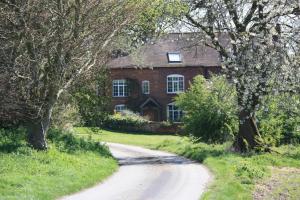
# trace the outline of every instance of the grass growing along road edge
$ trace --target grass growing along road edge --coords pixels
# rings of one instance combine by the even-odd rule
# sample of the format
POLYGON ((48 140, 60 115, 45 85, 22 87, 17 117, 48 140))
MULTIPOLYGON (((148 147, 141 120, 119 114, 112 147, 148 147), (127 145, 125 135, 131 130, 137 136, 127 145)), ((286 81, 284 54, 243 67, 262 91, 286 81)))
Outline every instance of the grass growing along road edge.
MULTIPOLYGON (((280 154, 267 153, 263 154, 241 155, 233 153, 227 150, 231 144, 217 145, 208 145, 203 143, 193 144, 188 138, 172 135, 139 134, 133 133, 123 133, 105 130, 101 130, 96 128, 87 128, 81 127, 73 129, 77 135, 83 137, 90 137, 94 140, 127 144, 140 146, 148 148, 172 152, 198 161, 206 165, 214 174, 214 180, 206 193, 202 197, 202 199, 225 200, 239 199, 248 200, 253 199, 253 194, 257 184, 268 180, 271 175, 271 167, 282 168, 280 167, 300 168, 300 147, 290 146, 284 146, 275 150, 282 153, 280 154)), ((293 182, 292 189, 300 187, 300 180, 293 182)), ((290 197, 292 199, 299 199, 298 193, 292 193, 290 197)))
POLYGON ((0 128, 0 200, 19 200, 23 199, 38 200, 50 200, 58 198, 65 195, 73 193, 94 185, 112 174, 118 167, 116 162, 109 154, 108 150, 94 142, 80 140, 71 135, 67 135, 60 132, 50 133, 50 147, 48 151, 36 151, 26 146, 25 140, 18 138, 11 137, 7 134, 16 135, 20 133, 13 134, 0 128))

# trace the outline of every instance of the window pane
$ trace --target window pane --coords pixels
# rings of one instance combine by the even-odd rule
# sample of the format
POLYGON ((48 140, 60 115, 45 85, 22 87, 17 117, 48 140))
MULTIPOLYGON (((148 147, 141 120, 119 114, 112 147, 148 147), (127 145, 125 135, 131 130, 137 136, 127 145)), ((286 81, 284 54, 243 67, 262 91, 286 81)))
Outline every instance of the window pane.
POLYGON ((179 91, 183 91, 184 89, 183 85, 183 81, 180 81, 179 84, 179 91))
POLYGON ((124 87, 123 85, 124 91, 123 96, 128 96, 129 94, 128 86, 126 84, 124 87))
POLYGON ((169 119, 169 120, 173 121, 173 112, 171 111, 169 111, 169 117, 168 115, 169 119))
POLYGON ((149 94, 150 90, 149 92, 150 88, 149 85, 149 81, 143 81, 142 84, 142 88, 143 92, 142 90, 143 94, 149 94))
POLYGON ((179 86, 177 81, 175 82, 173 82, 173 92, 177 92, 179 90, 179 86))
POLYGON ((172 92, 173 90, 172 86, 172 82, 170 82, 172 81, 168 82, 168 92, 172 92))
POLYGON ((173 121, 177 122, 179 118, 178 111, 174 111, 174 116, 173 121))
POLYGON ((124 87, 122 86, 117 87, 119 88, 119 96, 124 96, 124 87))
POLYGON ((118 96, 118 88, 119 87, 115 86, 113 88, 113 96, 118 96))

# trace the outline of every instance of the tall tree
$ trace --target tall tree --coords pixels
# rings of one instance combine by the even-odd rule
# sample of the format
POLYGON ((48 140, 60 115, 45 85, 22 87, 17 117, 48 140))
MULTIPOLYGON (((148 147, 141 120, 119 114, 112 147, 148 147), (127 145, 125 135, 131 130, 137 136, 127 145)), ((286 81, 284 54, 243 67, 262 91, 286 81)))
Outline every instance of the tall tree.
POLYGON ((138 13, 152 5, 145 1, 131 0, 107 0, 101 1, 93 0, 0 0, 0 66, 1 78, 6 81, 0 86, 1 102, 0 113, 2 122, 21 118, 26 124, 29 135, 29 143, 36 149, 47 149, 46 134, 49 127, 53 107, 60 95, 77 79, 84 74, 92 71, 96 66, 101 66, 107 61, 109 46, 122 30, 134 22, 138 13))
POLYGON ((237 90, 239 111, 239 132, 234 145, 236 151, 246 151, 253 148, 257 145, 256 137, 260 135, 256 124, 255 113, 261 102, 262 97, 273 92, 299 92, 299 80, 300 66, 299 62, 300 4, 299 0, 186 0, 189 10, 184 19, 185 27, 189 27, 194 31, 199 33, 199 41, 215 49, 220 53, 222 65, 225 72, 235 85, 237 90))

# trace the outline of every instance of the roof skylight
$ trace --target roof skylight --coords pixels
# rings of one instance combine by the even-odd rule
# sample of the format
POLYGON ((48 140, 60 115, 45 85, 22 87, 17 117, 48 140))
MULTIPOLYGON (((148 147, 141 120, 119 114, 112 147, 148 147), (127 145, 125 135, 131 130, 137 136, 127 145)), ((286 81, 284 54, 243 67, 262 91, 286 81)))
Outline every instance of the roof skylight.
POLYGON ((180 63, 182 62, 182 58, 180 53, 178 52, 168 52, 167 54, 168 58, 168 62, 171 63, 180 63))

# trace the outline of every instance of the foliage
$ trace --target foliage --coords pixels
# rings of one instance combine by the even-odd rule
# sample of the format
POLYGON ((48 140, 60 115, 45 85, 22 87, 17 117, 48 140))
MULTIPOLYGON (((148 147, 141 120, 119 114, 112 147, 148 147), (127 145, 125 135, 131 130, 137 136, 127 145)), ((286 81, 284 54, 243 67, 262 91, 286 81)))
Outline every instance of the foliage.
POLYGON ((277 146, 281 144, 287 144, 291 143, 300 144, 300 96, 297 94, 291 94, 287 93, 285 94, 279 94, 266 97, 263 102, 262 106, 257 113, 258 124, 261 136, 262 143, 268 146, 277 146))
POLYGON ((224 142, 233 136, 237 131, 236 102, 234 89, 223 76, 213 76, 210 81, 206 80, 203 76, 197 76, 191 86, 186 93, 180 94, 176 99, 176 103, 181 109, 185 111, 185 115, 183 119, 185 131, 190 134, 203 141, 211 143, 217 143, 224 142))
POLYGON ((37 151, 29 147, 24 140, 25 130, 21 128, 19 129, 0 129, 0 200, 14 200, 25 199, 40 200, 38 199, 49 200, 56 199, 62 196, 79 191, 85 188, 92 186, 106 178, 114 172, 117 168, 117 163, 110 155, 106 148, 102 146, 97 142, 79 139, 70 134, 67 134, 57 130, 51 130, 50 133, 51 142, 48 151, 37 151))
MULTIPOLYGON (((52 146, 55 146, 55 149, 64 152, 68 153, 85 152, 89 152, 87 151, 98 153, 102 156, 107 157, 111 156, 111 155, 107 147, 103 145, 98 142, 92 141, 91 138, 81 138, 75 137, 75 135, 70 132, 63 131, 59 129, 50 129, 47 136, 52 146)), ((30 149, 26 141, 27 136, 26 129, 19 127, 21 128, 0 129, 0 152, 10 153, 14 153, 19 152, 20 149, 30 149)))
MULTIPOLYGON (((227 143, 220 145, 210 145, 203 143, 196 143, 188 138, 171 135, 157 135, 135 134, 115 132, 100 130, 99 129, 95 135, 89 128, 79 128, 79 135, 83 137, 89 137, 91 133, 93 139, 97 140, 136 145, 171 152, 193 159, 202 163, 208 167, 213 174, 214 179, 207 192, 202 197, 202 199, 209 200, 230 200, 234 199, 239 200, 251 200, 255 184, 259 183, 265 178, 270 176, 270 166, 279 167, 293 167, 300 168, 300 146, 295 146, 291 145, 274 148, 278 153, 245 154, 243 155, 237 154, 227 150, 231 147, 231 143, 227 143)), ((299 199, 299 196, 291 196, 290 198, 299 199)), ((297 183, 299 185, 299 178, 297 183)))
POLYGON ((51 124, 53 128, 65 129, 69 129, 74 126, 78 126, 82 124, 82 116, 80 115, 78 106, 73 96, 68 92, 65 92, 61 97, 55 105, 53 109, 52 119, 51 124))
POLYGON ((110 95, 111 88, 108 69, 105 67, 101 67, 96 73, 91 75, 83 81, 79 81, 73 88, 71 92, 77 105, 79 109, 79 113, 83 121, 86 126, 102 126, 104 122, 108 117, 111 111, 111 93, 110 95))
POLYGON ((149 123, 149 121, 138 114, 128 110, 125 110, 125 111, 118 113, 113 114, 115 115, 110 115, 106 121, 104 126, 107 128, 115 130, 123 130, 123 131, 135 129, 136 128, 137 129, 148 123, 149 123))
POLYGON ((118 41, 118 47, 121 44, 126 45, 121 47, 124 51, 128 52, 128 50, 134 50, 144 44, 150 42, 154 38, 164 33, 175 26, 178 21, 188 9, 185 3, 180 0, 173 0, 169 1, 161 0, 151 0, 151 6, 146 6, 142 12, 137 13, 136 17, 136 21, 126 29, 124 31, 118 41))
POLYGON ((102 144, 98 142, 92 141, 89 137, 88 139, 75 137, 72 133, 64 132, 58 129, 51 129, 50 131, 49 129, 48 139, 55 145, 57 149, 63 152, 67 152, 70 153, 78 151, 91 151, 99 153, 103 156, 107 157, 111 156, 111 155, 108 148, 102 144))
POLYGON ((29 142, 37 149, 47 149, 47 143, 44 138, 50 125, 52 110, 63 92, 70 88, 74 83, 104 64, 109 60, 110 44, 127 28, 136 22, 138 14, 153 5, 148 1, 127 0, 123 1, 115 0, 104 1, 82 0, 75 1, 71 0, 61 1, 34 0, 30 1, 0 1, 0 50, 0 68, 1 80, 1 94, 0 121, 8 121, 16 119, 26 122, 29 135, 29 142))
POLYGON ((258 134, 257 126, 255 122, 255 111, 260 104, 263 97, 273 93, 273 91, 282 92, 282 91, 299 93, 300 89, 299 77, 300 73, 299 60, 299 43, 300 39, 299 34, 300 6, 298 0, 249 1, 213 0, 188 0, 187 2, 189 9, 182 21, 184 25, 196 32, 197 36, 194 40, 197 45, 201 41, 218 52, 223 70, 235 85, 237 92, 239 115, 239 131, 234 144, 235 150, 244 152, 249 149, 253 149, 257 144, 255 138, 258 134))
POLYGON ((3 129, 5 128, 0 128, 0 152, 4 152, 9 153, 14 151, 19 148, 26 146, 26 133, 25 129, 20 127, 21 128, 9 128, 3 129))

